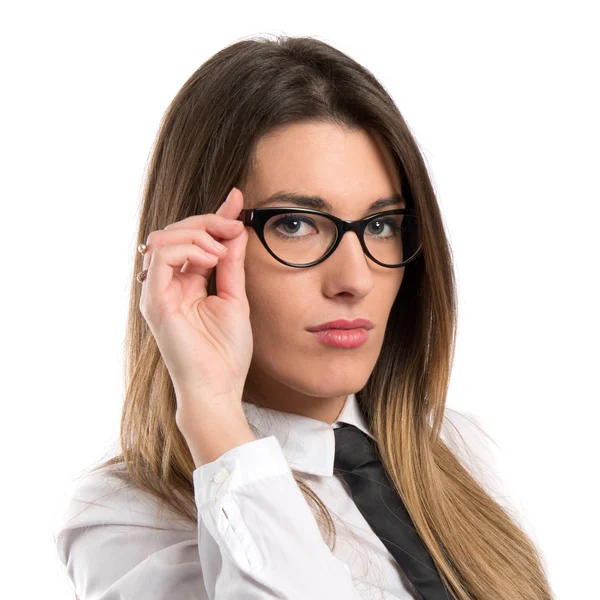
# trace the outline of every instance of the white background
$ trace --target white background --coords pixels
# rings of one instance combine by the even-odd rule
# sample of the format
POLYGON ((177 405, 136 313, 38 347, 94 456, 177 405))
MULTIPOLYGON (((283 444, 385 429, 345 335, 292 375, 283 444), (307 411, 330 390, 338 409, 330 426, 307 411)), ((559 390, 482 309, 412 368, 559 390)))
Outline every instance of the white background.
POLYGON ((599 22, 593 2, 394 2, 217 3, 183 2, 14 2, 2 8, 0 37, 3 80, 1 138, 3 403, 3 545, 10 553, 4 560, 4 598, 75 598, 54 550, 52 531, 61 511, 66 487, 80 472, 116 450, 122 395, 122 348, 142 180, 148 155, 162 114, 182 84, 200 64, 229 43, 258 34, 312 35, 332 44, 369 68, 392 95, 421 147, 431 173, 453 247, 460 295, 459 336, 448 406, 474 414, 497 444, 498 472, 543 553, 554 590, 560 600, 588 597, 598 565, 598 498, 594 492, 598 475, 599 253, 599 22))

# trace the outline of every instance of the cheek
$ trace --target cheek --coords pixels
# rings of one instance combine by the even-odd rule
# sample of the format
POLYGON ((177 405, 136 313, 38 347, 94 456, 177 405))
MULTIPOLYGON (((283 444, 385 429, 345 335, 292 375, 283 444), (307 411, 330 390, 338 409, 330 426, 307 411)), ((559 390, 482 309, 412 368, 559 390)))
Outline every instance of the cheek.
POLYGON ((312 322, 305 320, 313 318, 309 309, 314 305, 314 292, 316 284, 308 270, 304 271, 287 267, 276 260, 268 253, 256 236, 251 236, 248 241, 245 262, 245 287, 250 309, 250 317, 256 343, 259 332, 272 340, 276 337, 284 337, 289 340, 294 331, 301 331, 312 322))
POLYGON ((391 270, 387 277, 383 277, 381 280, 376 286, 379 290, 379 296, 381 300, 380 304, 385 303, 390 309, 401 287, 405 272, 405 268, 391 270))
POLYGON ((286 272, 271 264, 253 263, 246 268, 246 293, 250 308, 250 318, 253 334, 255 351, 265 352, 269 347, 281 352, 281 344, 289 344, 293 342, 305 326, 303 314, 304 299, 299 291, 299 282, 293 277, 286 277, 286 272))

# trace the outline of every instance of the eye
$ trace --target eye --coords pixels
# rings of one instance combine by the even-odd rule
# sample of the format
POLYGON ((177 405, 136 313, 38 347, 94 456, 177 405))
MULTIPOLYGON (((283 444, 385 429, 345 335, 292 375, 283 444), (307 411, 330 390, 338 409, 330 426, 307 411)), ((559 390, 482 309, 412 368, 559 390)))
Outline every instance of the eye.
POLYGON ((305 235, 292 235, 298 232, 302 224, 310 225, 316 230, 316 226, 313 220, 309 218, 297 215, 290 215, 276 219, 269 227, 270 231, 279 237, 287 239, 291 239, 305 237, 305 235))
POLYGON ((379 218, 369 222, 366 231, 378 238, 384 239, 393 238, 400 234, 401 224, 398 217, 402 218, 401 215, 395 216, 397 217, 379 218), (388 227, 388 235, 380 235, 381 231, 386 227, 388 227))

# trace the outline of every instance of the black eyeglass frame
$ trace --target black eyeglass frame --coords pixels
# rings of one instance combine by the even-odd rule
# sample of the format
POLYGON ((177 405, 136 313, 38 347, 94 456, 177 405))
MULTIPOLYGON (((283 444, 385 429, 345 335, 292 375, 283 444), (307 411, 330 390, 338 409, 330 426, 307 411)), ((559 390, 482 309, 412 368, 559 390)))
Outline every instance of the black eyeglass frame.
POLYGON ((348 231, 355 231, 365 254, 378 265, 388 268, 398 268, 403 267, 412 262, 422 253, 422 242, 410 258, 397 265, 387 265, 377 260, 369 251, 364 240, 364 232, 368 224, 373 220, 392 214, 407 214, 413 216, 418 224, 416 210, 412 208, 395 209, 377 213, 356 221, 347 221, 325 212, 312 209, 289 207, 268 207, 253 209, 243 209, 236 220, 242 221, 245 226, 249 226, 253 228, 265 248, 277 261, 288 266, 298 268, 306 268, 319 264, 328 258, 336 249, 340 243, 344 234, 348 231), (278 257, 269 247, 264 236, 264 227, 269 219, 277 215, 291 213, 312 214, 326 217, 334 223, 337 229, 337 238, 329 250, 320 259, 304 265, 291 264, 278 257))

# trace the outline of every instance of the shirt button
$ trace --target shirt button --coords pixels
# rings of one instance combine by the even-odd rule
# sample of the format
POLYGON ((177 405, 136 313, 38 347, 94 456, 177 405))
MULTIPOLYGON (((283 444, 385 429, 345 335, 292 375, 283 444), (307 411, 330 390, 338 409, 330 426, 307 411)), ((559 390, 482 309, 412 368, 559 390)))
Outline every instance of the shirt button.
POLYGON ((223 467, 216 472, 213 477, 213 481, 217 483, 222 483, 228 477, 230 473, 229 473, 228 469, 223 467))

